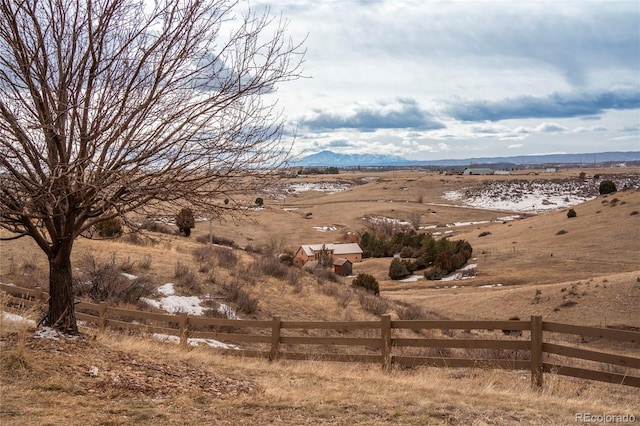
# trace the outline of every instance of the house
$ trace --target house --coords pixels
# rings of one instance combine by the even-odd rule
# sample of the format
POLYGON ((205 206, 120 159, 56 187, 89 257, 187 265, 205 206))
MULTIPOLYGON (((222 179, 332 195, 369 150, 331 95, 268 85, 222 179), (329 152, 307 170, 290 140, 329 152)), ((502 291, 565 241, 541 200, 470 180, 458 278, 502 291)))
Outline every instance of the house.
POLYGON ((334 258, 343 258, 349 260, 352 264, 363 261, 362 260, 363 251, 357 243, 335 244, 324 244, 301 245, 296 252, 292 261, 297 265, 301 266, 310 260, 320 260, 324 256, 330 256, 334 258))
POLYGON ((348 276, 352 274, 352 262, 347 259, 343 258, 339 258, 334 261, 333 265, 335 274, 342 276, 348 276))

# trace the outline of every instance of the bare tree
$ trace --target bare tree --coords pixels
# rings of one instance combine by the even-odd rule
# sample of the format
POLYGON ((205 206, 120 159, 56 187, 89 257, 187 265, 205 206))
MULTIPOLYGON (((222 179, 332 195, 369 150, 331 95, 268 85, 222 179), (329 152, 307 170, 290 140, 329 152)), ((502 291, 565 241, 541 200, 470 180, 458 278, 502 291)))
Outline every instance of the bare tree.
POLYGON ((290 144, 283 140, 284 117, 276 105, 275 88, 279 83, 300 78, 304 54, 303 45, 294 43, 286 36, 287 22, 270 16, 270 10, 239 12, 238 2, 225 0, 160 0, 155 2, 123 0, 0 0, 0 226, 14 234, 10 239, 31 236, 48 257, 50 268, 49 324, 70 333, 78 333, 73 302, 71 256, 74 240, 98 222, 120 216, 125 222, 131 214, 173 214, 184 205, 213 216, 233 206, 218 202, 262 186, 269 174, 287 161, 290 144))
POLYGON ((407 222, 410 223, 414 230, 419 231, 422 215, 423 214, 419 211, 413 211, 408 214, 407 222))

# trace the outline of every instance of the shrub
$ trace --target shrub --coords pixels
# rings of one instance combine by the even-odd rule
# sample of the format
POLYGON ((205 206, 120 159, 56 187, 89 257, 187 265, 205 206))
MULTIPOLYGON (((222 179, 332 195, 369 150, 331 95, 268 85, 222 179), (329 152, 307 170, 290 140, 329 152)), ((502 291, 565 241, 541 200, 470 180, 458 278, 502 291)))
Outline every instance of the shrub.
POLYGON ((617 190, 616 186, 614 182, 610 180, 604 180, 600 183, 599 188, 599 194, 604 195, 604 194, 608 194, 616 192, 617 190))
POLYGON ((358 296, 359 302, 362 308, 366 311, 374 315, 379 316, 384 314, 389 311, 390 307, 389 303, 386 299, 370 294, 366 292, 360 292, 358 296))
POLYGON ((142 297, 151 295, 154 285, 152 281, 145 277, 138 277, 132 278, 124 276, 115 261, 115 255, 108 261, 103 263, 98 261, 93 255, 86 255, 84 258, 85 269, 80 272, 77 279, 74 284, 74 291, 77 296, 87 295, 94 302, 108 301, 110 302, 135 303, 142 297))
POLYGON ((190 237, 191 229, 195 227, 195 219, 192 210, 188 208, 182 208, 179 213, 175 217, 176 225, 181 233, 188 237, 190 237))
POLYGON ((208 244, 210 241, 214 244, 230 247, 236 248, 238 247, 234 241, 230 239, 222 237, 217 237, 219 236, 204 234, 206 235, 200 235, 196 237, 196 241, 201 243, 208 244))
POLYGON ((293 264, 294 256, 290 253, 283 253, 278 256, 279 261, 285 265, 290 266, 294 265, 293 264))
POLYGON ((481 232, 478 236, 478 237, 482 237, 486 236, 491 235, 491 232, 489 231, 485 231, 481 232))
POLYGON ((121 236, 123 233, 123 229, 121 220, 117 217, 109 219, 99 222, 94 225, 94 229, 99 233, 100 237, 107 238, 111 238, 121 236))
POLYGON ((207 246, 202 247, 198 247, 193 250, 192 254, 195 260, 200 263, 207 263, 211 261, 214 257, 216 253, 213 247, 207 246))
POLYGON ((567 217, 569 218, 573 218, 577 216, 575 209, 571 208, 570 208, 567 213, 567 217))
POLYGON ((283 279, 287 277, 289 271, 289 267, 276 258, 271 256, 263 256, 254 260, 254 266, 259 273, 271 276, 278 278, 283 279))
POLYGON ((372 275, 363 273, 359 273, 356 277, 352 282, 352 287, 362 288, 376 295, 379 295, 379 284, 377 280, 372 275))
POLYGON ((258 299, 254 297, 248 292, 237 282, 232 283, 223 286, 227 292, 226 301, 236 303, 241 310, 248 314, 251 314, 257 311, 259 303, 258 299))
POLYGON ((166 234, 174 234, 174 230, 169 226, 161 222, 155 221, 151 219, 146 219, 140 226, 141 228, 151 232, 156 232, 166 234))
POLYGON ((388 274, 390 278, 394 280, 398 280, 406 277, 410 275, 410 273, 405 262, 397 258, 394 258, 390 265, 388 274))
POLYGON ((214 249, 218 263, 220 266, 228 268, 235 266, 238 263, 239 259, 235 252, 230 249, 222 247, 215 247, 214 249))
POLYGON ((404 320, 421 320, 425 319, 426 315, 424 311, 421 307, 414 305, 410 305, 400 309, 399 308, 397 312, 399 319, 404 320))
POLYGON ((560 230, 555 234, 558 235, 563 235, 568 233, 569 232, 563 229, 562 229, 560 230))
POLYGON ((180 262, 177 262, 174 273, 176 280, 176 285, 186 291, 191 293, 200 291, 200 284, 197 276, 195 272, 190 268, 186 265, 180 262))
POLYGON ((315 272, 315 274, 318 278, 320 280, 326 280, 332 282, 338 282, 340 281, 339 277, 333 270, 327 269, 323 269, 323 270, 315 272))
POLYGON ((259 197, 258 196, 255 200, 255 204, 258 206, 263 206, 264 202, 263 198, 259 197))
POLYGON ((140 269, 144 270, 148 270, 151 268, 152 258, 150 255, 146 254, 145 254, 142 261, 138 263, 140 264, 139 265, 140 269))

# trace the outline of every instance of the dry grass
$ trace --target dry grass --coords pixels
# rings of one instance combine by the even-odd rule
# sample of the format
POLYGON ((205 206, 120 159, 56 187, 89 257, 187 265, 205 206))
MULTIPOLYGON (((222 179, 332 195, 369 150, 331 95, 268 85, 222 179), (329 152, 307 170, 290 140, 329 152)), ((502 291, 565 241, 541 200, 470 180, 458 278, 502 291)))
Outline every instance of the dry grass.
MULTIPOLYGON (((633 414, 640 419, 640 397, 635 389, 546 375, 543 392, 531 391, 527 373, 465 369, 409 369, 383 374, 377 366, 316 362, 269 362, 250 359, 226 358, 200 347, 185 352, 172 345, 120 335, 93 336, 89 330, 85 340, 46 340, 34 338, 29 326, 5 320, 0 323, 1 396, 0 423, 4 425, 55 424, 395 424, 573 424, 575 412, 633 414)), ((418 305, 432 316, 454 319, 506 319, 511 316, 543 315, 544 319, 586 325, 638 326, 640 322, 640 261, 640 214, 640 191, 622 191, 575 207, 578 216, 568 219, 564 210, 508 222, 455 228, 454 238, 470 240, 478 266, 475 279, 455 283, 465 288, 434 288, 442 283, 427 282, 401 283, 387 280, 389 259, 368 259, 354 266, 354 273, 370 273, 379 280, 382 296, 393 302, 390 313, 396 318, 407 303, 418 305), (502 287, 480 288, 500 283, 502 287)), ((308 177, 320 181, 378 178, 339 194, 304 193, 278 201, 264 194, 265 210, 249 212, 246 221, 214 224, 214 234, 239 244, 275 251, 296 249, 299 244, 340 241, 364 229, 364 215, 377 215, 406 220, 420 212, 422 225, 498 219, 506 213, 464 208, 442 198, 444 192, 482 185, 487 176, 439 176, 431 173, 406 171, 308 177), (313 229, 327 225, 335 228, 324 233, 313 229)), ((105 262, 115 256, 116 262, 160 285, 175 281, 176 264, 187 265, 198 279, 197 291, 222 298, 225 284, 236 283, 259 303, 256 312, 243 318, 269 318, 274 315, 293 320, 359 320, 375 318, 361 308, 357 297, 345 294, 351 279, 324 284, 308 273, 285 279, 261 275, 254 256, 235 249, 237 261, 226 264, 223 257, 209 263, 205 249, 196 259, 193 251, 205 247, 195 239, 208 234, 208 222, 198 223, 190 238, 161 234, 159 244, 142 246, 114 240, 100 242, 78 239, 73 261, 77 266, 88 253, 105 262)), ((0 244, 0 280, 28 287, 47 286, 47 261, 33 242, 25 238, 0 244)), ((584 169, 551 176, 517 176, 523 179, 576 177, 581 170, 589 176, 606 171, 584 169)), ((613 169, 606 173, 639 171, 613 169)), ((513 179, 496 175, 490 179, 513 179)))
POLYGON ((171 424, 335 424, 339 425, 414 424, 567 424, 573 422, 575 413, 581 412, 640 415, 640 396, 634 389, 547 375, 543 392, 531 391, 528 373, 492 370, 417 368, 383 373, 378 366, 317 361, 271 363, 261 360, 224 357, 204 348, 181 350, 178 346, 130 336, 89 334, 83 339, 63 338, 56 340, 34 338, 32 329, 26 334, 21 363, 15 363, 17 333, 8 325, 2 336, 2 405, 0 421, 3 425, 84 424, 135 424, 140 425, 171 424))

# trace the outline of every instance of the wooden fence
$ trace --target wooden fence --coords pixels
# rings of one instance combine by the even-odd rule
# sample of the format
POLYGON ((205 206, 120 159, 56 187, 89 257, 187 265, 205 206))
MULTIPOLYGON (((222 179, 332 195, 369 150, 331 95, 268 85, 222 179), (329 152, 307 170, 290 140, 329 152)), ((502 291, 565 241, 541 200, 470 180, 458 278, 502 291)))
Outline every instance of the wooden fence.
MULTIPOLYGON (((94 325, 103 332, 107 328, 129 330, 179 337, 180 344, 186 346, 190 339, 212 339, 246 346, 238 349, 221 349, 225 354, 246 357, 262 357, 270 359, 317 360, 348 362, 379 363, 386 370, 393 366, 483 367, 530 371, 533 386, 542 387, 544 373, 552 373, 579 378, 640 387, 640 332, 607 328, 581 326, 542 321, 541 316, 533 316, 528 320, 488 321, 392 320, 388 314, 375 321, 288 321, 276 316, 269 320, 235 320, 198 317, 185 314, 171 315, 109 307, 104 303, 96 304, 81 302, 76 305, 76 319, 94 325), (635 356, 610 353, 582 348, 589 337, 614 341, 635 356), (320 346, 319 351, 301 352, 295 349, 320 346), (458 333, 473 338, 451 338, 454 330, 464 330, 458 333), (467 351, 466 356, 455 356, 451 348, 467 351), (350 351, 343 352, 326 350, 337 347, 346 347, 350 351), (474 351, 483 351, 480 356, 470 354, 474 351), (472 334, 471 330, 479 331, 485 335, 472 334)), ((32 290, 0 284, 0 292, 6 292, 5 304, 28 308, 46 302, 48 294, 38 288, 32 290)))

